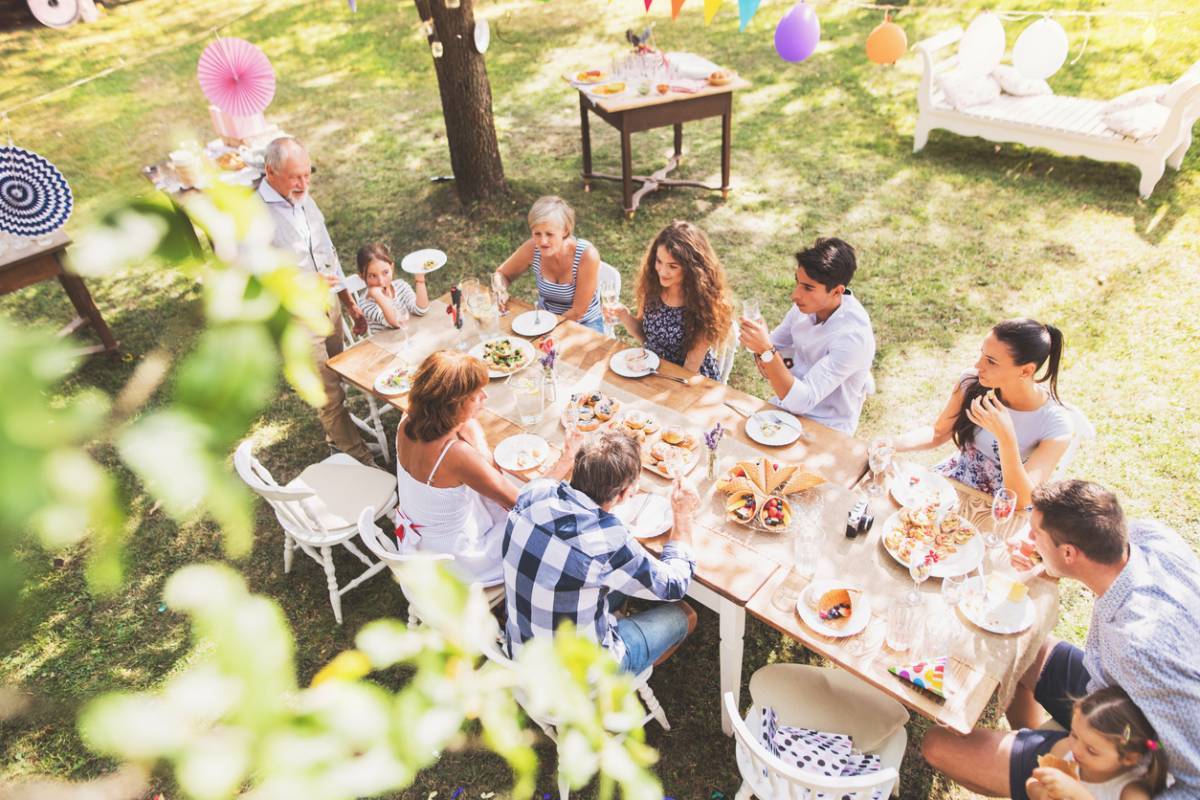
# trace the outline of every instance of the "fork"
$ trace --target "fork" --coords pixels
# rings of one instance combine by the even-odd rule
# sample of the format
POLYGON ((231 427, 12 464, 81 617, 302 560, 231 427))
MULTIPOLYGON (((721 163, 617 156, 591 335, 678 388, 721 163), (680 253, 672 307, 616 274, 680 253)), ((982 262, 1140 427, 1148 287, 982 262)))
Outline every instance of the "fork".
POLYGON ((657 368, 649 369, 648 375, 654 375, 658 377, 669 379, 687 386, 691 385, 690 379, 673 376, 660 373, 657 368))

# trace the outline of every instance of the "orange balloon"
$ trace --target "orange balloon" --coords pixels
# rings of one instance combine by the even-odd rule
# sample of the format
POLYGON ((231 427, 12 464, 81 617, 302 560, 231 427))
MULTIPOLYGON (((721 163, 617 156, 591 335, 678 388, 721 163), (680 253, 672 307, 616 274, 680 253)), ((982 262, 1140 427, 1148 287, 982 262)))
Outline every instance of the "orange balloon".
POLYGON ((907 51, 907 38, 903 29, 888 19, 875 28, 868 37, 866 43, 866 53, 869 60, 878 64, 894 64, 907 51))

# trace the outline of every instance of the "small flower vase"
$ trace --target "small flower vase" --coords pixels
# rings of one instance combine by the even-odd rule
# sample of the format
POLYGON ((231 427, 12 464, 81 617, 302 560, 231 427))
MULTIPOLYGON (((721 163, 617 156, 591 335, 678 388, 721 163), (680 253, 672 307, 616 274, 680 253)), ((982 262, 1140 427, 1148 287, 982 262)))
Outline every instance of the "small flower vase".
POLYGON ((715 481, 718 476, 719 448, 713 448, 707 450, 706 472, 708 481, 715 481))
POLYGON ((547 404, 557 403, 557 382, 556 369, 551 366, 543 367, 544 373, 544 397, 547 404))

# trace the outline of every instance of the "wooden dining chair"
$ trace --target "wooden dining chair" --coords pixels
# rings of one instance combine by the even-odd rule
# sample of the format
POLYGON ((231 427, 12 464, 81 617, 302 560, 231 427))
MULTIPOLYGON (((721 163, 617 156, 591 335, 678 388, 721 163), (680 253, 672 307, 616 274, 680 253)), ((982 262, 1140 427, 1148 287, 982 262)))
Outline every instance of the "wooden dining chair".
MULTIPOLYGON (((391 448, 383 419, 385 415, 395 410, 394 406, 378 401, 372 393, 362 391, 352 384, 343 380, 343 387, 349 398, 351 391, 360 394, 365 398, 367 406, 367 418, 365 419, 350 411, 351 422, 366 436, 365 442, 372 453, 381 456, 386 464, 391 464, 391 448)), ((354 274, 346 275, 344 285, 359 306, 365 299, 367 287, 361 276, 354 274)), ((366 337, 358 337, 354 335, 352 326, 343 312, 342 317, 342 330, 344 347, 348 349, 366 337)))

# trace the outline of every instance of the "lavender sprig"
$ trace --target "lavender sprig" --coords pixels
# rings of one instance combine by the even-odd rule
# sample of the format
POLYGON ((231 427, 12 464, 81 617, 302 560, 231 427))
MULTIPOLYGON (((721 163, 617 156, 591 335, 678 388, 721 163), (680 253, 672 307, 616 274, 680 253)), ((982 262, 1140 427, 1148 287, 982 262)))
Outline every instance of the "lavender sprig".
POLYGON ((710 450, 716 450, 725 431, 721 423, 717 422, 711 430, 705 432, 703 436, 706 447, 710 450))

